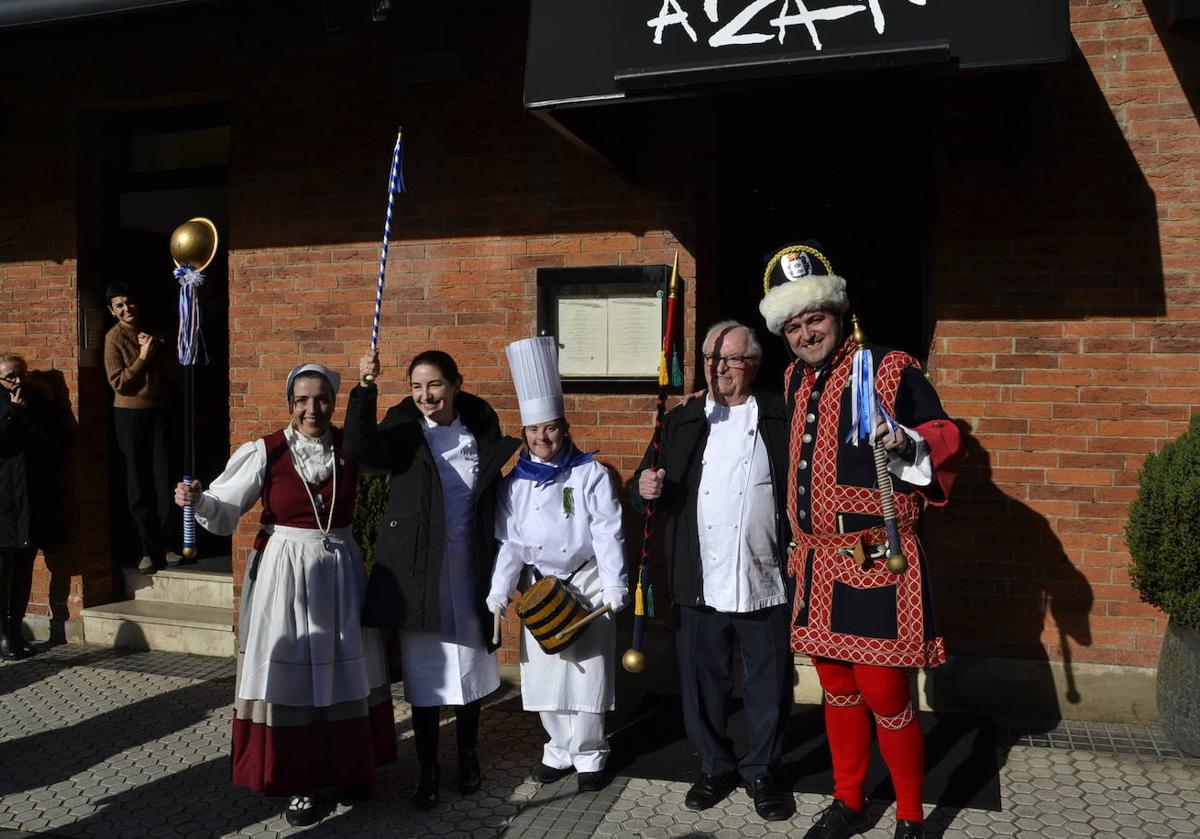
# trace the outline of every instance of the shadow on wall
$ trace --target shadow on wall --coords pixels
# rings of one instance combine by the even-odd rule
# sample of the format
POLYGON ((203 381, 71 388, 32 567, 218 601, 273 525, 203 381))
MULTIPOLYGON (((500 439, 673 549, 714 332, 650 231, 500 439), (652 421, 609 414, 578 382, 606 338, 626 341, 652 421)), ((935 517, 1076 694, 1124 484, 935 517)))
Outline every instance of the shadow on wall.
POLYGON ((43 546, 43 556, 50 575, 48 598, 48 613, 51 628, 50 639, 53 644, 66 642, 65 623, 69 617, 68 604, 71 576, 80 572, 73 569, 72 557, 79 554, 77 539, 79 531, 74 514, 85 502, 80 492, 80 488, 65 465, 73 463, 73 451, 78 443, 79 425, 72 410, 70 392, 62 371, 53 369, 31 371, 31 376, 48 387, 51 398, 51 412, 62 446, 56 454, 58 461, 51 479, 58 482, 54 493, 60 500, 60 525, 55 544, 43 546))
MULTIPOLYGON (((1172 173, 1142 146, 1136 154, 1108 103, 1133 96, 1134 89, 1104 88, 1077 45, 1068 63, 1044 69, 944 78, 936 93, 937 186, 933 244, 932 299, 934 306, 930 337, 937 334, 936 321, 1069 320, 1105 317, 1159 316, 1165 311, 1163 261, 1156 196, 1153 188, 1172 173)), ((1016 352, 1075 352, 1079 342, 1035 346, 1018 338, 1016 352)), ((1115 346, 1107 352, 1129 351, 1115 346)))
MULTIPOLYGON (((1193 117, 1200 116, 1200 18, 1194 10, 1190 13, 1194 16, 1186 19, 1176 19, 1176 14, 1182 6, 1186 5, 1185 0, 1143 0, 1146 10, 1156 30, 1179 84, 1187 98, 1186 106, 1193 117)), ((1152 118, 1167 119, 1182 117, 1169 103, 1156 107, 1152 106, 1152 118)), ((1187 131, 1194 134, 1195 126, 1194 122, 1186 126, 1187 131)))
MULTIPOLYGON (((1070 560, 1049 521, 1036 510, 1006 494, 992 482, 991 458, 964 422, 960 422, 966 453, 952 505, 927 513, 926 542, 936 572, 939 621, 955 655, 947 665, 927 672, 926 701, 935 709, 966 708, 1006 716, 1019 709, 1022 716, 1040 718, 1048 730, 1064 717, 1062 703, 1079 704, 1082 700, 1073 675, 1071 645, 1091 646, 1090 612, 1095 598, 1089 582, 1070 560), (986 656, 1019 659, 1022 664, 995 674, 980 660, 986 656), (1050 664, 1052 658, 1062 662, 1066 684, 1059 688, 1050 664), (1051 641, 1044 640, 1047 626, 1057 632, 1051 641), (979 705, 990 698, 989 708, 979 705)), ((1047 488, 1073 508, 1074 487, 1047 488)))

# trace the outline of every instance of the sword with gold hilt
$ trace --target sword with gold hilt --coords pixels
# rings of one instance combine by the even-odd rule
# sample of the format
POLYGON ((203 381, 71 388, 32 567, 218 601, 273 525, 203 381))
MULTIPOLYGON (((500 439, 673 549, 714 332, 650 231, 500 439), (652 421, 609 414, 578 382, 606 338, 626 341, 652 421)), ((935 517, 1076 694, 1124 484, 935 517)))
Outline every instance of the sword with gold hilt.
MULTIPOLYGON (((873 444, 873 455, 877 485, 880 495, 882 514, 888 542, 888 557, 886 561, 887 569, 896 574, 904 573, 909 563, 904 554, 899 533, 895 504, 895 496, 891 473, 888 468, 888 456, 881 440, 876 439, 873 444)), ((866 346, 866 337, 859 323, 857 316, 852 316, 853 330, 852 336, 860 354, 866 353, 865 366, 859 364, 860 359, 856 358, 855 363, 858 370, 866 370, 866 376, 869 380, 870 400, 878 400, 874 390, 874 379, 869 350, 866 346)), ((866 410, 868 406, 862 405, 859 410, 866 410)))

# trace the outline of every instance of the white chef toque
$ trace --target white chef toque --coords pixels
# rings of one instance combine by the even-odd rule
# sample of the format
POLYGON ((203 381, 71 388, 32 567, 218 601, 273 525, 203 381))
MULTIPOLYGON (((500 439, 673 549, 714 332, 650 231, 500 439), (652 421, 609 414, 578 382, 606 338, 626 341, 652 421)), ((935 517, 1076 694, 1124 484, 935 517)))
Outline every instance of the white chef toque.
POLYGON ((558 370, 558 351, 556 339, 550 335, 516 341, 505 348, 518 399, 522 425, 533 425, 548 422, 564 416, 564 403, 560 376, 558 370))

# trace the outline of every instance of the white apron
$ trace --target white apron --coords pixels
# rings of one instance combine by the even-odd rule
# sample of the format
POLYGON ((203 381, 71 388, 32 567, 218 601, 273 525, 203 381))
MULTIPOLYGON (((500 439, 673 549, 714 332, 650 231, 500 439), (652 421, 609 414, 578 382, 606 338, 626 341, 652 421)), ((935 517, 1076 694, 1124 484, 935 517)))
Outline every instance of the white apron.
POLYGON ((247 567, 243 587, 239 647, 242 657, 236 688, 236 698, 297 707, 322 707, 365 698, 373 687, 387 684, 386 655, 377 631, 360 626, 365 580, 361 556, 347 528, 333 529, 329 535, 330 550, 324 547, 325 535, 315 529, 275 526, 259 561, 247 567))
POLYGON ((473 436, 457 418, 450 426, 425 425, 424 430, 442 485, 445 516, 446 542, 439 583, 441 628, 439 632, 400 632, 405 698, 410 704, 420 707, 467 704, 488 695, 500 686, 497 656, 487 651, 477 611, 483 596, 477 591, 471 533, 474 488, 478 465, 478 450, 473 436))
MULTIPOLYGON (((557 654, 546 654, 529 631, 523 628, 521 639, 521 688, 524 709, 530 711, 576 711, 600 713, 613 709, 615 705, 614 674, 615 648, 615 623, 612 615, 605 615, 591 623, 571 646, 557 654)), ((599 576, 597 563, 593 558, 565 585, 589 611, 603 604, 603 587, 599 576)))

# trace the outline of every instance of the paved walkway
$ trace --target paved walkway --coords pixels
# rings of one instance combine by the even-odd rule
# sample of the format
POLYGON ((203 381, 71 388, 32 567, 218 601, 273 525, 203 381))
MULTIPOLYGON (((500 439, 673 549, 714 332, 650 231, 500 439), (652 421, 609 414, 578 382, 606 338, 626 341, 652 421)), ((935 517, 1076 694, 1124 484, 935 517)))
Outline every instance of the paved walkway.
MULTIPOLYGON (((130 653, 76 645, 49 648, 31 660, 0 664, 0 839, 27 835, 73 837, 274 837, 303 833, 316 837, 653 837, 801 837, 827 798, 814 792, 797 793, 798 814, 789 822, 763 823, 741 790, 710 812, 694 813, 682 807, 687 782, 621 777, 600 793, 575 795, 573 778, 540 788, 527 780, 527 771, 539 761, 542 734, 535 715, 522 713, 511 702, 483 713, 481 757, 487 779, 481 792, 466 799, 446 788, 441 808, 427 814, 416 810, 409 797, 416 773, 407 705, 396 695, 401 760, 381 773, 373 800, 352 808, 340 807, 307 832, 290 829, 280 815, 281 803, 242 791, 229 784, 228 718, 233 679, 233 661, 165 653, 130 653)), ((927 835, 934 837, 1200 837, 1200 762, 1175 753, 1154 728, 1064 723, 1033 737, 1014 724, 997 730, 999 809, 931 807, 927 835)), ((880 821, 866 836, 887 839, 892 836, 889 806, 872 805, 880 821)), ((443 754, 454 755, 452 723, 444 728, 443 754)))

